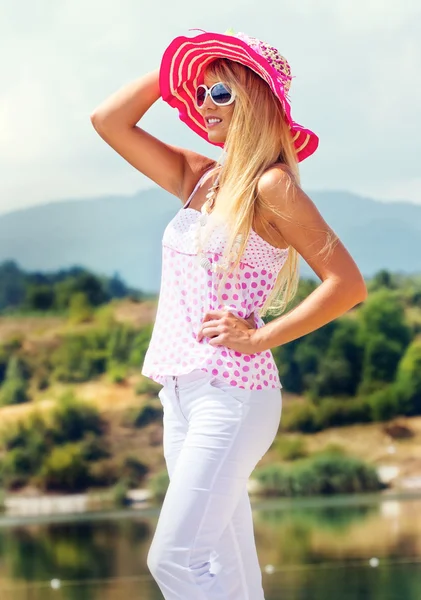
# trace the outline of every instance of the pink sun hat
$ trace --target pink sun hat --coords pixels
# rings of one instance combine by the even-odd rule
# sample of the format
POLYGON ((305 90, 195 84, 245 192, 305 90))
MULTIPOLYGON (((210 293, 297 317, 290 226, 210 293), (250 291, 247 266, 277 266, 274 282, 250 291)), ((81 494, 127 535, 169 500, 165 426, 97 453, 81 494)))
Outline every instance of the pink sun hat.
POLYGON ((204 81, 204 72, 207 65, 217 58, 226 58, 240 63, 250 68, 265 80, 282 105, 292 135, 298 162, 300 162, 314 153, 318 146, 319 138, 315 133, 293 121, 288 94, 292 78, 290 66, 277 49, 257 39, 242 33, 235 33, 230 30, 224 34, 205 32, 193 37, 177 36, 165 50, 161 62, 159 78, 161 97, 171 106, 178 109, 180 119, 205 140, 223 148, 224 143, 216 143, 209 140, 207 130, 202 116, 195 106, 195 88, 204 81))

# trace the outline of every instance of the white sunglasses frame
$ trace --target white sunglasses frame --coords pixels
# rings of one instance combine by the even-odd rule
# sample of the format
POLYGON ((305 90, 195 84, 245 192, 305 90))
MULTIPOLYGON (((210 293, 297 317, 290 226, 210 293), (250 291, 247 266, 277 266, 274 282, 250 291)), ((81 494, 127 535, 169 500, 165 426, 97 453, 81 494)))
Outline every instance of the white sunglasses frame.
POLYGON ((228 85, 223 82, 217 82, 209 88, 204 84, 201 84, 196 87, 194 98, 194 101, 197 109, 201 109, 205 103, 208 95, 215 106, 227 106, 231 104, 235 101, 236 95, 234 91, 228 85), (225 103, 216 103, 211 96, 211 92, 213 88, 218 85, 222 85, 226 88, 230 90, 231 96, 230 100, 225 103), (197 98, 197 90, 201 87, 205 89, 205 97, 201 106, 198 106, 196 98, 197 98))

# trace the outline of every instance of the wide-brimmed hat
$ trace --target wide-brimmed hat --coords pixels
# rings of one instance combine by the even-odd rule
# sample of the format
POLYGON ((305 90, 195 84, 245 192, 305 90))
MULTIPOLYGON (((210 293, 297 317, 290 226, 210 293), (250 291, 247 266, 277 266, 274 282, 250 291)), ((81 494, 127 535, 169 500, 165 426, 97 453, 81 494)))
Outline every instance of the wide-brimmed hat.
POLYGON ((175 38, 166 49, 162 58, 159 79, 162 99, 178 110, 180 119, 204 139, 213 144, 223 147, 223 143, 212 142, 209 138, 203 117, 196 107, 194 99, 196 87, 203 83, 205 67, 217 58, 226 58, 240 63, 250 68, 265 80, 282 105, 291 133, 299 162, 314 153, 318 146, 319 138, 315 133, 293 121, 288 94, 292 78, 290 66, 277 49, 257 39, 242 33, 234 33, 230 31, 224 34, 205 32, 193 37, 180 36, 175 38))

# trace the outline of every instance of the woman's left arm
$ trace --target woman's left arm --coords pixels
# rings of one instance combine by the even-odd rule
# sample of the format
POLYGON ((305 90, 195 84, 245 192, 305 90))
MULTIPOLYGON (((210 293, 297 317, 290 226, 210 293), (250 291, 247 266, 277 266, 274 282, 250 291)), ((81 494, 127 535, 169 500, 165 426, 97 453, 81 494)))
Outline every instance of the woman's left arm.
POLYGON ((287 244, 294 247, 323 282, 297 306, 289 312, 271 321, 259 329, 250 332, 257 351, 262 351, 282 345, 309 333, 335 319, 366 299, 367 295, 367 288, 363 277, 352 257, 323 218, 313 202, 300 186, 294 184, 288 172, 281 167, 274 167, 260 178, 258 189, 264 204, 274 205, 285 217, 272 213, 271 217, 287 244), (325 245, 327 231, 336 239, 330 253, 320 252, 325 245))

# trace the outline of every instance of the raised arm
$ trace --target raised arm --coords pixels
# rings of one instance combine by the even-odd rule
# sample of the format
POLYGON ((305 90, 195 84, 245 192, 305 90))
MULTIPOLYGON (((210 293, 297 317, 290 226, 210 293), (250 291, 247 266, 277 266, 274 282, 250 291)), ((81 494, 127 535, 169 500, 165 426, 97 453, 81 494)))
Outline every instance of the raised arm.
POLYGON ((136 125, 147 111, 161 96, 159 86, 159 70, 155 70, 127 84, 114 93, 97 107, 90 116, 92 124, 100 136, 119 154, 134 167, 170 193, 185 201, 202 173, 214 163, 212 159, 192 151, 165 143, 136 125))

